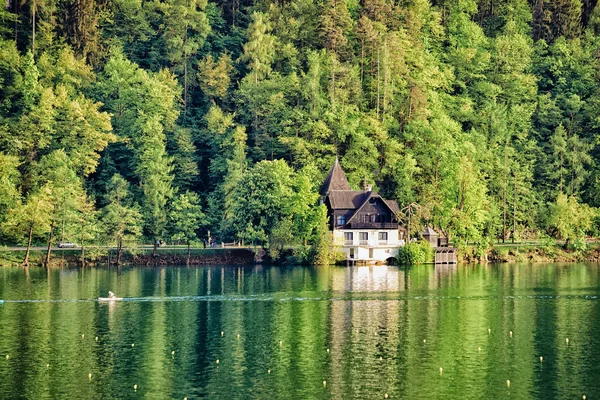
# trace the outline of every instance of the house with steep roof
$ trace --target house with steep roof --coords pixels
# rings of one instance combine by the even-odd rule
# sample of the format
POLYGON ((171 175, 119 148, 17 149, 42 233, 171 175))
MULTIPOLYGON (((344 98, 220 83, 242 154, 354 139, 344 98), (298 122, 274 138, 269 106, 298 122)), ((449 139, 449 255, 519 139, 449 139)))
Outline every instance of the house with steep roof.
POLYGON ((361 191, 352 190, 337 158, 324 182, 320 191, 323 203, 328 207, 329 227, 333 234, 334 242, 341 246, 348 260, 355 260, 360 262, 373 263, 385 262, 389 259, 396 257, 398 247, 405 244, 399 232, 399 225, 396 214, 400 210, 396 201, 384 199, 368 185, 361 191))

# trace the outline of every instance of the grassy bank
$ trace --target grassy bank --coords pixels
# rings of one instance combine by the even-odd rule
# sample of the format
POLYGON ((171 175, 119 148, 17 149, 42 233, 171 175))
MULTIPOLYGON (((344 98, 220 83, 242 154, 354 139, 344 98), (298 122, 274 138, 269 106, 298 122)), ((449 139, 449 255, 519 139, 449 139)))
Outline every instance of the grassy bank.
MULTIPOLYGON (((124 249, 121 258, 122 265, 182 265, 187 263, 187 247, 182 247, 157 248, 157 256, 153 257, 153 248, 140 248, 124 249)), ((191 248, 190 253, 190 264, 194 265, 213 264, 248 264, 254 262, 254 252, 247 248, 191 248)), ((85 249, 85 261, 86 265, 114 264, 116 260, 116 249, 90 247, 85 249)), ((50 266, 73 265, 81 265, 81 248, 51 251, 50 266)), ((21 266, 25 256, 25 250, 6 250, 0 249, 0 266, 21 266)), ((30 266, 42 266, 46 255, 46 250, 31 250, 30 255, 30 266)))
POLYGON ((517 262, 581 262, 585 261, 600 262, 600 243, 596 241, 571 244, 566 244, 561 242, 547 241, 532 242, 527 242, 512 244, 496 244, 486 250, 482 250, 481 247, 473 246, 465 246, 459 247, 459 261, 468 263, 483 262, 494 262, 498 263, 517 262))

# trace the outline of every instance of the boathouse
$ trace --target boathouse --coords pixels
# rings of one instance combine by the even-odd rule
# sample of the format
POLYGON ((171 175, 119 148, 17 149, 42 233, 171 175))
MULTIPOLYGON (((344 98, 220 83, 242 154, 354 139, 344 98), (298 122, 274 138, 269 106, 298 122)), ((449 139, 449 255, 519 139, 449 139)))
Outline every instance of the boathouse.
POLYGON ((320 191, 323 203, 328 207, 329 227, 333 234, 334 243, 340 246, 346 255, 348 260, 363 263, 382 263, 397 256, 397 248, 405 243, 399 232, 399 225, 396 214, 400 210, 396 201, 384 199, 372 189, 372 185, 365 185, 363 190, 352 190, 337 158, 324 182, 320 191))

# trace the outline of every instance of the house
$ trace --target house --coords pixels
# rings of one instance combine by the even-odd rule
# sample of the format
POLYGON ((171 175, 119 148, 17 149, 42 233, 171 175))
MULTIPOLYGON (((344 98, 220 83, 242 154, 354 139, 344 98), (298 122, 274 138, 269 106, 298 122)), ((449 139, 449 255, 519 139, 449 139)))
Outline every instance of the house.
POLYGON ((348 260, 369 263, 381 263, 395 257, 399 246, 404 244, 403 235, 404 231, 400 232, 396 214, 399 210, 398 204, 394 201, 384 199, 377 193, 373 191, 371 185, 366 185, 363 191, 352 190, 337 158, 320 190, 323 203, 327 206, 330 229, 333 233, 334 243, 340 245, 348 260))

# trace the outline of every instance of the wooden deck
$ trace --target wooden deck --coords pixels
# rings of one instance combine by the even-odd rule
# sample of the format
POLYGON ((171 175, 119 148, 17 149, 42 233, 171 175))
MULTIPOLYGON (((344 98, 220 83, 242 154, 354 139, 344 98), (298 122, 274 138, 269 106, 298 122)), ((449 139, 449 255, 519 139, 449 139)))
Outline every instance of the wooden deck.
POLYGON ((435 250, 435 264, 457 264, 457 249, 452 247, 436 247, 435 250))

